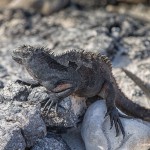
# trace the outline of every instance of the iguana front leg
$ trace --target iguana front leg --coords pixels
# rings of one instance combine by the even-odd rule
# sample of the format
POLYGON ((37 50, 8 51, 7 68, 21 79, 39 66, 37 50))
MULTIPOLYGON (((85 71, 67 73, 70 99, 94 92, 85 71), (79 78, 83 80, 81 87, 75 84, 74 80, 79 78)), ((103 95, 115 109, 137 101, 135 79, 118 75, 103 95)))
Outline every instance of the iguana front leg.
MULTIPOLYGON (((45 111, 43 110, 47 109, 46 115, 48 114, 53 106, 55 106, 55 112, 57 112, 58 103, 61 102, 62 99, 70 95, 74 92, 75 87, 72 84, 68 83, 62 83, 64 84, 59 83, 55 85, 55 89, 54 87, 51 91, 50 89, 49 95, 49 98, 43 100, 38 103, 43 103, 43 102, 45 103, 42 111, 45 111)), ((18 82, 16 83, 27 85, 32 87, 33 88, 41 85, 40 84, 38 81, 37 81, 33 79, 27 79, 29 78, 25 79, 26 78, 22 79, 18 79, 14 82, 18 82)), ((49 89, 47 89, 48 90, 49 92, 49 89)))
POLYGON ((61 84, 57 86, 53 89, 50 91, 53 93, 51 93, 49 98, 45 104, 43 108, 43 112, 47 107, 47 111, 46 114, 47 116, 50 111, 53 105, 54 107, 55 105, 55 112, 57 112, 58 103, 62 102, 61 101, 61 100, 70 95, 74 92, 75 88, 72 86, 70 85, 72 84, 65 83, 67 84, 63 83, 65 84, 61 84))
POLYGON ((119 134, 119 127, 122 133, 124 137, 125 136, 125 132, 121 121, 119 117, 127 117, 125 116, 120 113, 119 112, 116 107, 115 104, 115 91, 113 86, 114 85, 109 82, 105 82, 103 86, 99 95, 100 96, 104 98, 105 99, 106 99, 107 112, 105 116, 105 117, 109 115, 110 119, 111 126, 110 129, 114 126, 112 125, 115 125, 116 132, 116 136, 120 135, 119 134))
POLYGON ((28 85, 26 86, 31 86, 32 88, 40 86, 39 82, 33 79, 25 78, 21 79, 18 79, 14 82, 21 84, 28 85))

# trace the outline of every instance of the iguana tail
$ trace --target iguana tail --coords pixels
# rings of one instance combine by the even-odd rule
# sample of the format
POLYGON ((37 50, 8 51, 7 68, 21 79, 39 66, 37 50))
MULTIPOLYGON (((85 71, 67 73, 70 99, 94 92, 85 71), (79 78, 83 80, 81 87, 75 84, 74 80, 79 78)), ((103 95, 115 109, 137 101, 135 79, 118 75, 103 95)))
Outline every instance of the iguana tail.
POLYGON ((134 117, 139 118, 143 120, 148 121, 150 122, 150 109, 148 109, 137 104, 130 100, 122 93, 120 89, 119 89, 115 102, 117 107, 126 114, 129 115, 130 115, 134 117))
POLYGON ((135 82, 135 84, 137 84, 142 90, 149 99, 150 97, 150 85, 141 80, 140 78, 135 75, 131 72, 127 70, 124 68, 122 68, 122 71, 126 73, 125 74, 135 82))

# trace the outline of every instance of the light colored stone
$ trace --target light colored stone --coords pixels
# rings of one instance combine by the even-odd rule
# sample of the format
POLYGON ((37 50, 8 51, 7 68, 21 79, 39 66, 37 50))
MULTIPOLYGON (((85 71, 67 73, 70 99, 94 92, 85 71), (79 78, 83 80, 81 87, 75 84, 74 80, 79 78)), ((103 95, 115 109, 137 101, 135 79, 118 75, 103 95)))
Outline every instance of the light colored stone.
POLYGON ((82 126, 82 131, 81 129, 83 139, 85 143, 86 149, 87 150, 107 150, 105 149, 112 150, 139 150, 147 150, 150 146, 150 124, 146 122, 144 122, 138 119, 121 119, 123 125, 126 133, 126 135, 124 139, 120 132, 119 137, 115 137, 116 134, 114 126, 110 131, 110 124, 109 117, 105 119, 104 120, 104 116, 106 112, 106 106, 104 101, 97 101, 91 105, 88 109, 84 117, 83 123, 82 126))
POLYGON ((67 130, 67 132, 62 134, 62 138, 63 138, 65 142, 66 140, 66 142, 71 149, 72 150, 85 150, 85 146, 81 136, 81 129, 80 128, 81 126, 76 127, 78 128, 72 128, 67 130))
POLYGON ((41 87, 36 87, 38 88, 33 88, 28 97, 29 104, 30 103, 36 104, 40 102, 38 101, 41 101, 49 98, 49 95, 47 90, 45 89, 47 88, 41 87))
POLYGON ((26 86, 18 84, 13 83, 15 82, 11 82, 5 87, 4 87, 0 93, 0 94, 2 98, 0 101, 15 101, 13 100, 20 101, 26 101, 27 99, 27 97, 29 93, 28 88, 27 90, 26 86))

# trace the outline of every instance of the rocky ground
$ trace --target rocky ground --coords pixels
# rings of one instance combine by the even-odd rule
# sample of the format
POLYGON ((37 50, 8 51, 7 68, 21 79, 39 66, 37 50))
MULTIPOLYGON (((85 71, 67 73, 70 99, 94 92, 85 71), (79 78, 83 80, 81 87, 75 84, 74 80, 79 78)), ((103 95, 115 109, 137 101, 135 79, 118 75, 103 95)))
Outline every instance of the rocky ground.
MULTIPOLYGON (((134 101, 150 109, 150 103, 140 88, 133 83, 119 68, 126 67, 146 82, 150 82, 150 11, 148 6, 140 5, 136 6, 116 6, 118 7, 107 6, 106 9, 85 10, 77 10, 73 8, 69 8, 49 16, 43 16, 37 13, 24 11, 20 9, 14 10, 5 9, 0 11, 0 86, 0 149, 4 150, 13 150, 17 149, 24 150, 25 148, 36 150, 54 150, 56 149, 65 150, 69 149, 74 150, 84 150, 85 148, 80 133, 80 123, 82 120, 86 107, 85 99, 71 96, 63 100, 57 114, 52 111, 47 118, 44 115, 40 110, 42 106, 38 102, 47 98, 48 94, 45 88, 41 87, 33 88, 32 87, 16 83, 15 80, 19 78, 24 78, 30 76, 26 73, 25 69, 18 65, 12 60, 11 55, 12 50, 23 44, 38 45, 52 49, 57 53, 61 53, 68 50, 75 49, 83 49, 87 51, 100 52, 107 55, 112 61, 114 74, 120 87, 125 94, 134 101)), ((145 138, 150 144, 150 135, 146 135, 145 138)), ((86 140, 84 139, 86 136, 82 127, 83 138, 86 145, 86 140)), ((146 127, 144 131, 148 133, 146 127)), ((144 150, 148 149, 149 147, 143 148, 144 150)))

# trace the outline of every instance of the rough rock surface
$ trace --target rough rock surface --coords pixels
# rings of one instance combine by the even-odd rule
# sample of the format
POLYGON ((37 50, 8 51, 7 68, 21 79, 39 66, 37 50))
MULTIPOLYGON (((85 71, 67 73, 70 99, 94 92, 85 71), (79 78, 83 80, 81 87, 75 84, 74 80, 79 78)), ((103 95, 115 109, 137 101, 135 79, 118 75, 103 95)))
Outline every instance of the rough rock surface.
POLYGON ((32 106, 29 105, 21 102, 13 101, 15 102, 5 103, 0 104, 0 136, 1 142, 0 149, 3 150, 6 148, 8 150, 17 149, 24 150, 26 146, 27 147, 30 147, 34 145, 37 139, 42 138, 46 135, 46 127, 40 115, 40 110, 38 107, 32 106))
POLYGON ((56 135, 51 134, 46 137, 37 141, 35 145, 31 150, 71 150, 67 145, 62 139, 62 138, 56 135))
POLYGON ((27 98, 29 103, 36 103, 34 104, 40 103, 38 102, 46 99, 49 98, 49 95, 47 91, 44 87, 35 87, 37 88, 33 88, 28 97, 29 98, 27 98))
POLYGON ((26 143, 24 138, 21 132, 21 130, 18 126, 18 125, 12 122, 8 122, 4 120, 1 120, 0 123, 1 123, 0 128, 0 149, 3 150, 13 150, 11 149, 15 150, 19 149, 20 150, 24 150, 26 147, 26 143))
POLYGON ((7 101, 26 101, 29 93, 29 89, 25 86, 18 84, 16 84, 12 82, 11 82, 6 86, 5 86, 0 93, 0 94, 2 97, 2 99, 0 101, 4 101, 2 102, 7 101))
POLYGON ((126 135, 124 139, 123 138, 121 134, 117 137, 115 137, 115 130, 114 126, 110 131, 110 123, 109 118, 104 119, 104 118, 106 111, 106 107, 104 101, 98 101, 94 103, 88 108, 88 109, 84 117, 84 119, 82 125, 82 129, 81 131, 84 142, 85 142, 86 150, 94 150, 105 149, 116 150, 114 149, 120 150, 124 149, 141 150, 146 150, 150 148, 150 123, 144 122, 140 120, 136 119, 121 119, 122 122, 125 129, 126 135))
MULTIPOLYGON (((69 127, 75 127, 78 122, 82 120, 78 118, 85 112, 86 106, 85 102, 85 98, 81 98, 73 96, 70 96, 64 99, 60 104, 61 107, 58 107, 58 113, 55 113, 53 109, 49 114, 47 118, 45 115, 45 110, 42 114, 40 110, 43 108, 43 105, 39 105, 40 101, 47 99, 51 93, 47 91, 44 87, 40 87, 34 88, 31 91, 31 87, 23 85, 23 84, 16 83, 10 82, 8 85, 3 88, 0 92, 0 100, 1 104, 0 105, 2 108, 0 111, 2 111, 1 116, 0 114, 2 120, 5 124, 7 129, 7 122, 4 118, 11 120, 14 124, 15 126, 16 121, 18 124, 17 129, 12 126, 10 126, 10 131, 17 133, 19 132, 18 136, 23 138, 21 139, 16 136, 10 143, 8 138, 5 143, 3 143, 4 147, 6 142, 6 146, 11 147, 16 146, 12 143, 18 140, 18 144, 21 148, 22 144, 24 147, 29 147, 33 146, 38 139, 44 137, 46 134, 46 126, 50 127, 49 128, 49 131, 53 131, 58 132, 58 131, 63 132, 62 130, 69 127), (25 142, 24 146, 23 144, 24 140, 25 142), (9 144, 11 145, 7 145, 7 141, 9 144), (5 113, 4 112, 4 108, 5 110, 6 108, 5 113), (43 117, 43 121, 42 119, 41 117, 43 117)), ((13 135, 9 135, 9 131, 6 136, 10 136, 10 139, 13 139, 13 135)), ((54 145, 55 147, 59 146, 59 139, 58 142, 54 145)), ((0 137, 3 142, 4 138, 0 137)), ((53 140, 50 141, 53 142, 53 140)))

